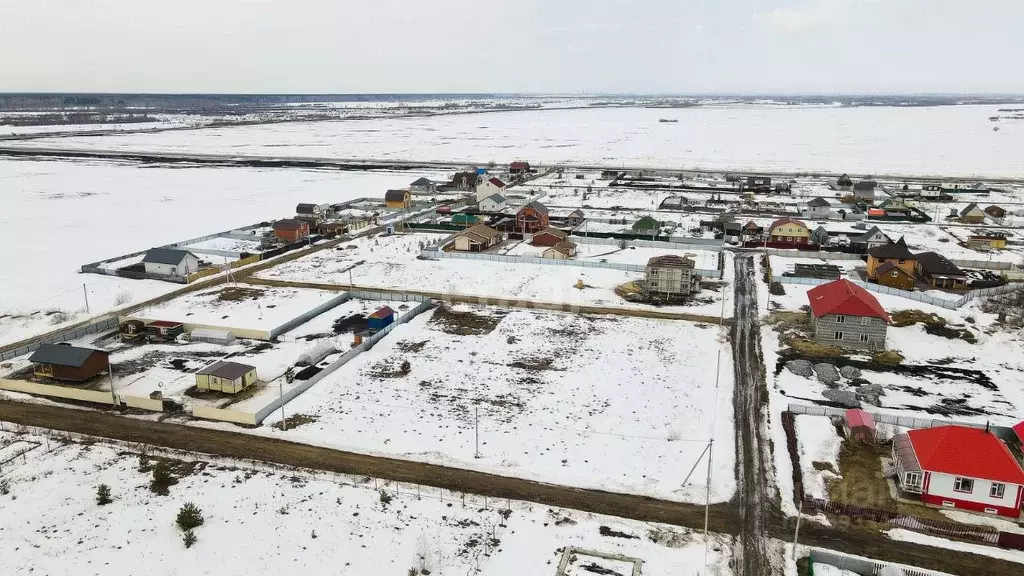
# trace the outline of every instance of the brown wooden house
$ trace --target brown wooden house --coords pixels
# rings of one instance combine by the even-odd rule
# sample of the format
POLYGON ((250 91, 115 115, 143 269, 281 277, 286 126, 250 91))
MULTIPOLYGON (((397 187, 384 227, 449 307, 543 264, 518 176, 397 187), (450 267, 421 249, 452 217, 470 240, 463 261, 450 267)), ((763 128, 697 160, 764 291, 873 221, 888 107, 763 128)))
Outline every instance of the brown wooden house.
POLYGON ((519 210, 516 215, 516 231, 525 234, 532 234, 549 227, 549 212, 548 208, 538 202, 530 202, 519 210))
POLYGON ((568 239, 568 235, 561 230, 553 228, 546 228, 534 234, 532 238, 532 244, 536 246, 553 246, 568 239))
POLYGON ((58 380, 81 382, 103 373, 109 366, 109 353, 102 350, 58 344, 44 344, 28 358, 33 365, 34 374, 38 377, 52 378, 58 380))
POLYGON ((1006 214, 1006 210, 998 205, 990 205, 983 211, 988 215, 993 218, 1000 219, 1005 218, 1006 214))
POLYGON ((905 270, 892 261, 887 261, 876 268, 876 282, 881 285, 901 290, 910 290, 914 288, 916 284, 916 278, 905 270))

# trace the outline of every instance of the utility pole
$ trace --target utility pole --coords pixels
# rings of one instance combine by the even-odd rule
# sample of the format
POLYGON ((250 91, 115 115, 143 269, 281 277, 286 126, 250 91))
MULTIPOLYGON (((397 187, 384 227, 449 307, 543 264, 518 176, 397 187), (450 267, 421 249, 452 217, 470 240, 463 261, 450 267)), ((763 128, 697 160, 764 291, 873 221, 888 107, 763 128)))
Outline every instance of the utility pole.
POLYGON ((481 457, 479 447, 479 409, 478 405, 475 409, 475 453, 474 458, 478 459, 481 457))
POLYGON ((117 406, 116 396, 114 390, 114 379, 109 354, 108 355, 108 374, 110 382, 111 396, 112 406, 117 406))
POLYGON ((287 431, 287 425, 285 415, 284 405, 283 398, 283 382, 279 381, 279 398, 281 414, 282 431, 287 431))
POLYGON ((803 500, 801 500, 799 504, 798 513, 795 530, 792 555, 792 559, 796 561, 798 539, 800 526, 802 518, 802 510, 803 500))
POLYGON ((82 284, 83 290, 83 296, 84 294, 86 313, 89 314, 90 312, 90 307, 89 305, 86 285, 85 283, 82 284))

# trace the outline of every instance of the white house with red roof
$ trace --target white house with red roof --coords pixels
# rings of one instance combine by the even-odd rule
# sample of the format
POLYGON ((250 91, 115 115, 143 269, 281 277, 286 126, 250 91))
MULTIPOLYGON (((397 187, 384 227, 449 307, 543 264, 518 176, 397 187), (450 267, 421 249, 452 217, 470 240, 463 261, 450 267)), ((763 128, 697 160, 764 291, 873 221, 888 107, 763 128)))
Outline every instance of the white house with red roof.
POLYGON ((1005 443, 988 430, 961 426, 941 426, 927 429, 912 430, 894 437, 892 455, 898 484, 902 493, 918 495, 923 502, 933 505, 993 514, 1016 519, 1020 516, 1024 489, 1024 470, 1005 443))
POLYGON ((506 184, 496 177, 492 177, 477 184, 476 191, 476 200, 479 202, 493 195, 505 196, 506 184))
POLYGON ((841 279, 817 286, 807 292, 814 331, 814 338, 817 343, 842 347, 869 350, 885 350, 887 328, 892 320, 874 296, 863 288, 846 279, 841 279))

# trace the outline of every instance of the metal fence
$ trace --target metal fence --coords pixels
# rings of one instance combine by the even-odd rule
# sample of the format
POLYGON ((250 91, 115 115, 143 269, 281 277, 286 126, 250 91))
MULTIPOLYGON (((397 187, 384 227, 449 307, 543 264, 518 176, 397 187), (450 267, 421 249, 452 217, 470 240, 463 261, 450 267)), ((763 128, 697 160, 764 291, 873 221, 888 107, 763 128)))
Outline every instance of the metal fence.
POLYGON ((694 238, 683 241, 663 241, 636 239, 625 239, 603 238, 573 234, 570 239, 579 244, 585 244, 619 246, 628 246, 672 250, 702 250, 718 252, 722 250, 722 241, 714 239, 694 238))
POLYGON ((3 351, 0 355, 0 360, 8 360, 37 350, 42 344, 51 343, 57 343, 75 339, 87 335, 114 328, 119 324, 117 314, 96 320, 86 325, 67 329, 67 330, 46 335, 26 343, 21 346, 3 351))
POLYGON ((898 566, 904 576, 953 576, 951 574, 912 567, 885 563, 865 558, 852 556, 829 550, 811 548, 808 553, 812 563, 820 563, 834 566, 843 570, 848 570, 862 576, 876 576, 882 568, 889 566, 898 566))
MULTIPOLYGON (((971 301, 977 299, 997 295, 1010 293, 1024 289, 1024 285, 1018 284, 1007 284, 1000 286, 970 291, 955 300, 932 297, 926 292, 921 292, 900 290, 877 284, 850 279, 850 281, 872 292, 896 296, 951 310, 959 309, 971 301)), ((772 281, 789 284, 812 285, 818 285, 830 282, 829 280, 777 275, 773 275, 772 281)))
MULTIPOLYGON (((876 423, 882 423, 917 429, 952 425, 976 428, 986 428, 985 424, 972 423, 953 420, 945 420, 898 415, 867 411, 872 417, 876 423)), ((799 414, 816 416, 843 417, 847 409, 833 407, 790 403, 786 409, 794 414, 799 414)), ((990 428, 1004 428, 996 426, 990 426, 990 428)))

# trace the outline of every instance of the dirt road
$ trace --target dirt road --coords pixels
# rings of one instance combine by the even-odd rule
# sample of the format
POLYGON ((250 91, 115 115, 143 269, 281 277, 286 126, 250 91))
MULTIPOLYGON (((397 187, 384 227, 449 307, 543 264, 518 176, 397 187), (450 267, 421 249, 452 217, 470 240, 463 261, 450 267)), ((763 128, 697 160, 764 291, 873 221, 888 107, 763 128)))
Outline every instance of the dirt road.
POLYGON ((736 554, 737 574, 744 576, 765 576, 774 570, 781 573, 781 566, 768 557, 766 537, 773 499, 766 462, 767 448, 764 439, 764 400, 767 396, 764 379, 764 366, 760 348, 756 286, 753 257, 749 255, 738 255, 735 259, 735 308, 732 338, 735 377, 734 398, 738 484, 737 496, 740 522, 736 554))

